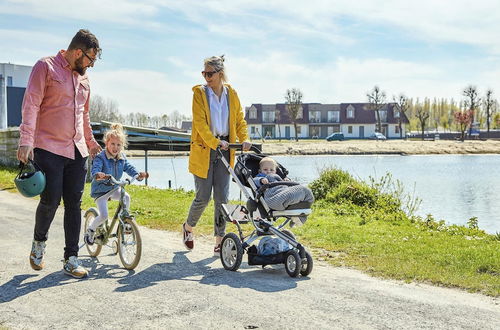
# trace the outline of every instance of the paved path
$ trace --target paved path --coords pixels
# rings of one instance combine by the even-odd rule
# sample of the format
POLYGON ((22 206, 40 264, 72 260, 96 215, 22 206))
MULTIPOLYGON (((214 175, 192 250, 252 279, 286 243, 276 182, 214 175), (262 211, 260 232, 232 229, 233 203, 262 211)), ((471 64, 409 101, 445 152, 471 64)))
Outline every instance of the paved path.
POLYGON ((211 256, 212 245, 208 239, 197 239, 195 252, 187 252, 183 249, 180 233, 159 231, 141 227, 144 245, 143 257, 137 269, 130 272, 120 268, 119 258, 111 253, 111 249, 105 247, 99 259, 89 258, 84 247, 80 252, 85 265, 90 269, 90 277, 83 280, 74 279, 62 274, 62 212, 58 212, 51 229, 46 258, 46 268, 38 273, 30 269, 28 258, 33 228, 33 216, 37 201, 0 190, 0 247, 2 252, 0 266, 0 326, 15 329, 65 329, 69 328, 100 329, 133 328, 204 329, 225 328, 238 329, 444 329, 500 329, 500 301, 489 297, 448 289, 376 279, 350 269, 336 268, 317 262, 310 278, 291 279, 280 265, 266 270, 244 264, 238 272, 224 271, 219 260, 211 256))

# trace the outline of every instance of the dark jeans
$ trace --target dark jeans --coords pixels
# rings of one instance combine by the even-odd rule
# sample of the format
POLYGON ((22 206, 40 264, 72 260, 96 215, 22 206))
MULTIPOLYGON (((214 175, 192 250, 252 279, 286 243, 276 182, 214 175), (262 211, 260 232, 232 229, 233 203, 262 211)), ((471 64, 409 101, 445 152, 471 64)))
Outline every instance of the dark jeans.
POLYGON ((64 258, 67 259, 71 256, 78 256, 78 246, 81 224, 81 198, 83 193, 86 173, 86 161, 87 157, 83 158, 75 146, 75 158, 74 160, 37 148, 34 151, 34 159, 36 163, 44 172, 46 176, 46 185, 45 189, 42 193, 36 212, 34 234, 34 239, 38 241, 46 241, 48 237, 48 232, 62 197, 64 204, 64 223, 65 241, 64 258))

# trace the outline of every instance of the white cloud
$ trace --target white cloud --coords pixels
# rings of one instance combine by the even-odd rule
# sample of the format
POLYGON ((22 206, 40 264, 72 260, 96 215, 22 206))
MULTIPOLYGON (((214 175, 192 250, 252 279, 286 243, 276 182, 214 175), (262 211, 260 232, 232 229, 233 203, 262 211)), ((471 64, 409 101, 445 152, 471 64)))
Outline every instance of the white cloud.
POLYGON ((121 113, 126 114, 132 112, 139 112, 148 114, 152 116, 166 114, 170 113, 175 110, 187 115, 191 113, 192 86, 175 81, 163 73, 140 70, 118 70, 114 71, 95 72, 90 74, 92 92, 106 98, 112 99, 117 102, 121 113))

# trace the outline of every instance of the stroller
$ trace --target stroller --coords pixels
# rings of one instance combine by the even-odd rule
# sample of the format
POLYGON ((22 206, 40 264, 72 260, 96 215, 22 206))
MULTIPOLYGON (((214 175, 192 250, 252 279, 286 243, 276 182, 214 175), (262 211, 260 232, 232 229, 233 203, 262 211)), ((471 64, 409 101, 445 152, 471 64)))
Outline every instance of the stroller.
MULTIPOLYGON (((252 178, 258 173, 260 160, 265 157, 256 146, 252 146, 253 153, 243 153, 238 156, 233 170, 218 148, 220 158, 228 170, 233 180, 237 184, 247 200, 246 205, 222 204, 221 214, 225 221, 235 224, 238 230, 238 235, 234 233, 229 233, 225 235, 221 243, 221 249, 220 256, 223 266, 226 270, 235 271, 240 267, 245 250, 247 252, 249 265, 262 265, 283 264, 289 276, 296 277, 300 274, 305 277, 311 273, 313 266, 313 260, 311 255, 296 239, 292 232, 282 228, 289 224, 290 226, 303 224, 311 212, 311 202, 302 202, 291 205, 285 210, 273 210, 268 206, 263 197, 265 190, 280 184, 289 185, 296 185, 297 183, 282 181, 266 184, 259 188, 257 188, 252 178), (272 234, 286 242, 287 249, 274 254, 261 255, 253 243, 258 239, 272 234), (242 231, 241 224, 251 223, 255 229, 250 235, 244 236, 242 231), (250 188, 251 194, 246 188, 250 188)), ((288 170, 278 163, 276 173, 283 178, 287 176, 288 170)), ((230 144, 230 148, 241 150, 242 144, 230 144)))

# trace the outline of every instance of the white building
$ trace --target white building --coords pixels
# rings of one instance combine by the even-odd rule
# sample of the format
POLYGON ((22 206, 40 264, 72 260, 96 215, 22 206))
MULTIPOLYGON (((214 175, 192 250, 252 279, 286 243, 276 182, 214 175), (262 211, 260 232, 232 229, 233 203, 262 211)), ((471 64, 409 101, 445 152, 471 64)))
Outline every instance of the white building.
POLYGON ((28 83, 29 77, 32 70, 32 66, 19 65, 8 63, 0 63, 0 129, 19 125, 21 121, 21 112, 22 100, 24 96, 24 92, 28 83))

